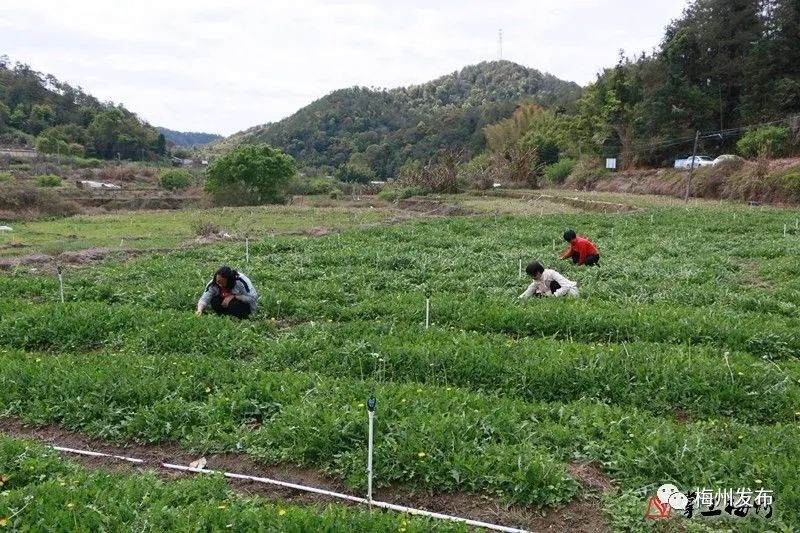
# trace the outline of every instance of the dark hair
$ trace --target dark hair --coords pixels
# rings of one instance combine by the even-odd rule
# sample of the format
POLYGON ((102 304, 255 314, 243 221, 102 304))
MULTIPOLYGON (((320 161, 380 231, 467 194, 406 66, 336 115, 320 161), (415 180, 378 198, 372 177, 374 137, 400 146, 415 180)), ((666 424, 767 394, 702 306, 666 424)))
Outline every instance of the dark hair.
POLYGON ((216 285, 216 278, 218 274, 227 280, 227 289, 233 289, 233 288, 238 277, 238 272, 230 267, 226 265, 218 268, 213 277, 213 281, 216 285))
POLYGON ((526 268, 526 273, 532 277, 537 274, 544 272, 544 268, 540 262, 536 261, 531 261, 526 268))
POLYGON ((571 229, 568 229, 564 232, 563 237, 565 241, 569 242, 576 238, 576 236, 577 236, 575 231, 571 229))

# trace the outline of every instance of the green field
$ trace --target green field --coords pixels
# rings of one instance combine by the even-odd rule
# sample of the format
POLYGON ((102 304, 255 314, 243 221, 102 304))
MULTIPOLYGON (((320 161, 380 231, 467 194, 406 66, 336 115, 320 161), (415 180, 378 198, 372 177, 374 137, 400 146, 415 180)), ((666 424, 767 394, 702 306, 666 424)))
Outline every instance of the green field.
POLYGON ((346 228, 379 223, 396 211, 386 207, 371 208, 366 202, 363 208, 296 206, 279 206, 240 208, 191 209, 169 211, 142 211, 120 212, 98 215, 83 215, 60 219, 2 222, 14 228, 12 232, 0 232, 0 258, 33 253, 57 254, 62 252, 94 248, 143 249, 194 245, 197 238, 210 230, 219 234, 226 233, 233 239, 243 241, 246 237, 261 238, 279 234, 309 232, 313 230, 336 231, 346 228))
MULTIPOLYGON (((682 487, 774 489, 775 515, 725 521, 677 517, 662 526, 787 531, 800 527, 800 363, 800 268, 795 210, 649 202, 646 210, 620 214, 581 212, 419 218, 388 226, 363 226, 324 236, 275 235, 246 212, 235 211, 259 237, 250 242, 251 263, 244 264, 244 244, 219 242, 66 270, 64 304, 60 303, 57 278, 20 269, 0 277, 0 412, 34 423, 52 423, 111 441, 173 442, 198 451, 228 451, 247 454, 267 464, 290 463, 318 469, 361 491, 366 484, 366 396, 377 395, 375 480, 378 492, 391 485, 420 491, 480 493, 525 506, 557 507, 582 496, 586 489, 568 472, 574 461, 594 462, 616 485, 601 496, 608 523, 613 530, 649 529, 644 499, 633 494, 639 487, 670 482, 682 487), (230 263, 247 273, 263 295, 255 319, 242 322, 211 316, 196 317, 191 312, 205 282, 220 263, 230 263), (580 283, 581 298, 517 300, 528 281, 518 275, 519 261, 537 258, 580 283), (591 236, 601 247, 602 268, 585 269, 557 260, 565 226, 591 236), (424 329, 424 294, 430 290, 432 327, 424 329)), ((51 458, 42 462, 46 480, 18 484, 0 504, 0 516, 15 513, 28 494, 39 498, 65 466, 51 458)), ((95 218, 58 221, 79 237, 103 231, 95 218)), ((226 499, 224 484, 216 480, 192 484, 191 494, 217 491, 226 499)), ((119 489, 154 483, 168 495, 173 489, 152 478, 132 478, 119 489)), ((364 530, 367 518, 350 509, 339 517, 364 530)), ((395 527, 397 517, 376 514, 375 521, 374 528, 395 527)), ((237 516, 246 517, 253 502, 236 500, 237 516)), ((114 506, 103 511, 122 524, 114 506)), ((52 517, 69 527, 67 512, 52 517)), ((312 215, 321 220, 330 213, 319 209, 312 215)), ((146 231, 160 233, 155 218, 146 231)), ((89 492, 70 496, 89 502, 89 492)), ((3 449, 22 446, 11 439, 3 449)))

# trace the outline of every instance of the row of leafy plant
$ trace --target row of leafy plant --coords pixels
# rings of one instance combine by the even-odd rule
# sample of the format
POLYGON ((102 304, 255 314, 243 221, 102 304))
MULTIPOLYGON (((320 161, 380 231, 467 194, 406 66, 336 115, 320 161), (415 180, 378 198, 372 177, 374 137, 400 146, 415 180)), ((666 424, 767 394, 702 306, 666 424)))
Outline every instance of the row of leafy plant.
POLYGON ((366 396, 374 392, 380 401, 376 418, 375 478, 378 487, 397 482, 427 490, 467 490, 496 494, 510 501, 549 504, 570 499, 577 491, 577 482, 568 475, 565 463, 580 457, 596 461, 622 485, 631 488, 669 479, 683 487, 753 486, 757 484, 775 490, 784 520, 794 521, 798 500, 793 459, 800 450, 797 423, 745 424, 724 418, 684 423, 627 406, 610 406, 587 400, 555 403, 522 401, 454 387, 393 383, 347 378, 333 379, 309 373, 265 371, 257 363, 186 356, 160 356, 101 354, 62 356, 11 352, 1 354, 3 373, 0 400, 9 413, 20 413, 30 422, 51 422, 113 440, 176 441, 198 450, 240 451, 268 462, 290 462, 324 469, 355 487, 364 487, 366 454, 366 396))
POLYGON ((18 348, 66 353, 99 350, 158 355, 169 353, 241 358, 257 361, 262 368, 319 372, 330 376, 367 377, 381 381, 420 382, 462 386, 503 395, 546 401, 572 401, 586 397, 613 404, 630 405, 655 412, 684 409, 697 418, 724 416, 763 422, 793 421, 800 400, 795 361, 768 362, 740 352, 729 352, 714 348, 636 342, 616 344, 576 342, 493 333, 435 327, 425 332, 421 326, 364 321, 311 323, 279 331, 272 321, 234 325, 226 318, 199 319, 185 312, 140 310, 130 306, 116 306, 111 313, 106 305, 96 303, 28 306, 24 311, 13 311, 14 301, 5 304, 7 311, 0 327, 0 343, 18 348))
POLYGON ((202 476, 165 481, 152 472, 142 472, 129 475, 89 470, 59 456, 57 452, 41 444, 0 435, 0 530, 23 531, 175 531, 184 532, 209 531, 256 531, 273 532, 336 531, 344 529, 351 531, 465 531, 464 527, 453 523, 437 522, 396 514, 332 505, 321 507, 289 505, 234 493, 222 476, 202 476))

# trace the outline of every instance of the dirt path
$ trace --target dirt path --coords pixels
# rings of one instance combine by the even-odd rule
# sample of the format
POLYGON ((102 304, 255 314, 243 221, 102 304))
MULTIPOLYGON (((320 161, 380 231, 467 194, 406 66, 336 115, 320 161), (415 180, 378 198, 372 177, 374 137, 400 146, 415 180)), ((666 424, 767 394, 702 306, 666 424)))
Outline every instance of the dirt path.
MULTIPOLYGON (((591 533, 611 531, 599 504, 598 490, 608 489, 611 485, 607 477, 595 466, 587 463, 574 463, 570 468, 571 474, 582 483, 586 490, 582 496, 558 508, 538 509, 532 506, 506 505, 494 498, 476 493, 444 493, 412 492, 408 488, 394 487, 382 488, 375 491, 375 498, 379 500, 513 527, 520 527, 533 531, 591 533)), ((201 454, 193 453, 172 443, 156 444, 114 443, 93 438, 52 425, 31 426, 14 417, 0 418, 0 432, 9 436, 33 439, 57 446, 94 451, 142 459, 146 462, 142 466, 110 458, 81 456, 73 454, 64 455, 86 467, 128 473, 144 468, 156 470, 160 476, 167 478, 189 475, 162 468, 161 462, 185 465, 200 458, 201 454)), ((312 469, 285 464, 269 466, 261 464, 245 454, 203 454, 207 461, 206 468, 275 479, 363 497, 339 482, 312 469)), ((246 494, 257 494, 271 500, 277 500, 306 505, 325 505, 342 501, 311 493, 249 481, 229 480, 232 487, 246 494)))

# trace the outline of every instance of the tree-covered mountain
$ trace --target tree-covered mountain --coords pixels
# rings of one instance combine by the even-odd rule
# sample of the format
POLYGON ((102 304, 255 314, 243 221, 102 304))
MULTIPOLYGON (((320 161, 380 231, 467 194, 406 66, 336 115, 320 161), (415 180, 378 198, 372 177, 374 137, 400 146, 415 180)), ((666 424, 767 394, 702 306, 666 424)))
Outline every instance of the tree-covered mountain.
POLYGON ((166 137, 167 143, 179 146, 198 146, 207 144, 211 142, 222 138, 222 135, 200 132, 185 132, 177 131, 162 127, 155 128, 166 137))
POLYGON ((164 155, 166 147, 165 138, 150 125, 122 106, 107 102, 101 102, 81 89, 60 81, 53 76, 34 71, 27 64, 17 63, 12 66, 7 56, 1 55, 0 60, 0 145, 37 147, 42 152, 108 158, 140 159, 164 155))
POLYGON ((337 90, 305 107, 282 121, 255 127, 213 144, 208 148, 219 153, 241 143, 267 143, 281 148, 293 156, 301 166, 337 168, 346 164, 373 173, 379 177, 396 175, 403 165, 430 158, 438 151, 445 148, 464 150, 469 157, 486 147, 482 127, 511 115, 519 102, 526 101, 538 102, 565 111, 573 110, 581 89, 578 85, 508 61, 481 62, 424 84, 388 90, 358 87, 337 90))

